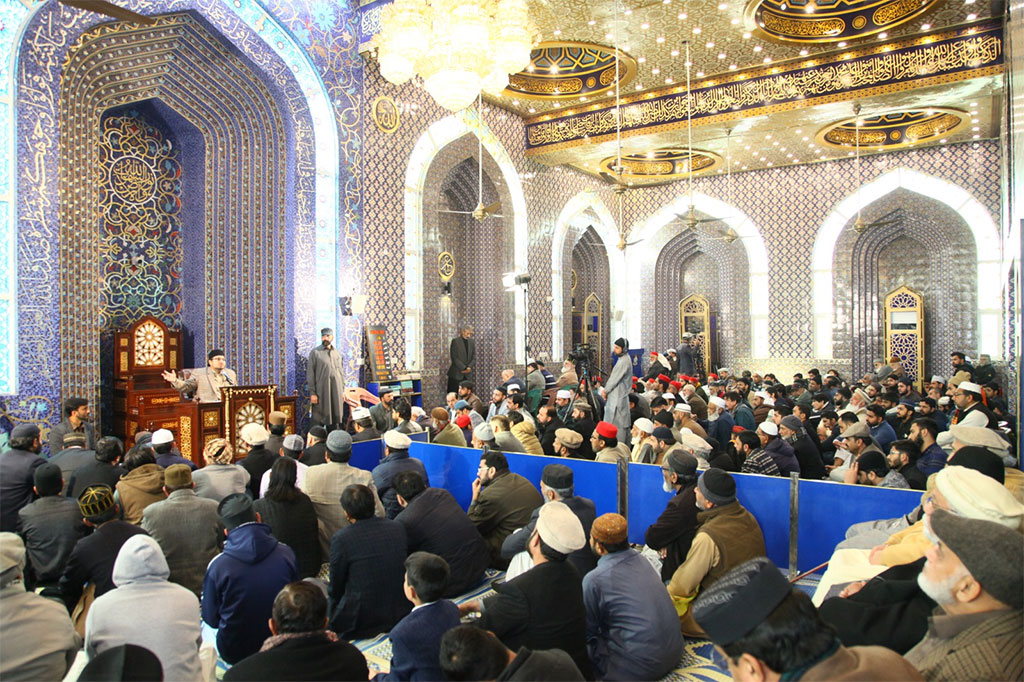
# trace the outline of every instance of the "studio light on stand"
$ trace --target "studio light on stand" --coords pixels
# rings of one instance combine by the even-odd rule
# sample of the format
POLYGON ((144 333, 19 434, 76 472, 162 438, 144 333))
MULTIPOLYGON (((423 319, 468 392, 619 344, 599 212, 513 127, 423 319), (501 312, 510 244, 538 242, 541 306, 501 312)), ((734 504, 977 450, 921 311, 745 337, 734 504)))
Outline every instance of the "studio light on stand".
POLYGON ((532 279, 530 275, 526 273, 510 272, 502 274, 502 284, 506 292, 514 293, 518 290, 522 290, 524 302, 524 371, 528 363, 529 353, 528 295, 529 283, 532 279))

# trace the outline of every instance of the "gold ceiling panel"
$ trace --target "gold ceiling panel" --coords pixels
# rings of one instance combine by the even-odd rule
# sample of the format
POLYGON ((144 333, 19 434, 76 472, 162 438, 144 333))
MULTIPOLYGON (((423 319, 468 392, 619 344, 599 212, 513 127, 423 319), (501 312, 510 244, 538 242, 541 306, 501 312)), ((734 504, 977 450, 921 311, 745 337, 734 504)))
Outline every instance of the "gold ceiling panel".
POLYGON ((870 116, 849 118, 829 125, 820 130, 815 137, 819 145, 843 149, 861 148, 885 151, 948 138, 968 123, 972 117, 969 112, 954 108, 933 107, 918 109, 893 111, 870 116), (857 131, 858 119, 861 125, 857 131))
MULTIPOLYGON (((622 159, 623 172, 620 179, 626 183, 650 181, 654 180, 662 181, 688 178, 690 155, 686 148, 674 148, 665 148, 639 154, 623 154, 622 159)), ((693 172, 695 176, 704 173, 708 173, 718 168, 723 162, 722 157, 712 152, 694 149, 692 157, 693 161, 693 172)), ((601 171, 613 175, 617 157, 612 156, 602 160, 599 165, 601 171)))
POLYGON ((750 0, 744 14, 746 26, 753 27, 758 35, 775 41, 806 44, 850 41, 892 30, 929 12, 940 0, 750 0))
POLYGON ((561 100, 568 99, 584 101, 615 90, 616 64, 617 61, 620 90, 635 77, 637 70, 637 61, 624 52, 604 45, 581 42, 553 41, 542 43, 532 52, 530 65, 523 71, 510 76, 509 85, 503 93, 513 97, 540 100, 561 100))

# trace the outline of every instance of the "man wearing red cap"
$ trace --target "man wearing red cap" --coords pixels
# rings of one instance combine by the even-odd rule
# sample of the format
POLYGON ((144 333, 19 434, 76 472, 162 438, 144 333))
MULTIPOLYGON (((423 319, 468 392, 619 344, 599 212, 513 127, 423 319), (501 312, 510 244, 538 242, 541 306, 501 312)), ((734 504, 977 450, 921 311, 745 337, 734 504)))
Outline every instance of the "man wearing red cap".
POLYGON ((595 454, 595 461, 601 462, 616 463, 620 461, 629 461, 630 452, 626 445, 618 441, 619 430, 615 425, 605 421, 599 421, 596 426, 591 436, 591 445, 595 454))

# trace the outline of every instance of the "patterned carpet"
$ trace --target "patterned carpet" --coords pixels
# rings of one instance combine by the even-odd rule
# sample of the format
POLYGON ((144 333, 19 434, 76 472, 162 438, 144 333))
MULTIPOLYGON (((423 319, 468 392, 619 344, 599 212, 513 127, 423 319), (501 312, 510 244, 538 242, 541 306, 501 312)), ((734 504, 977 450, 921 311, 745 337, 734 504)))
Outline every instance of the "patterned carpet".
MULTIPOLYGON (((662 682, 728 682, 732 679, 729 674, 725 662, 708 640, 685 639, 682 656, 675 670, 663 679, 662 682)), ((369 665, 386 672, 389 668, 391 655, 391 645, 386 632, 374 638, 357 640, 352 642, 365 656, 369 665)), ((477 599, 483 599, 493 594, 492 582, 503 579, 504 572, 488 569, 482 582, 474 589, 452 600, 457 604, 477 599)), ((812 575, 799 581, 796 586, 812 596, 817 586, 820 576, 812 575)), ((219 658, 217 666, 217 678, 221 679, 229 665, 219 658)), ((328 576, 326 563, 319 577, 326 580, 328 576)))

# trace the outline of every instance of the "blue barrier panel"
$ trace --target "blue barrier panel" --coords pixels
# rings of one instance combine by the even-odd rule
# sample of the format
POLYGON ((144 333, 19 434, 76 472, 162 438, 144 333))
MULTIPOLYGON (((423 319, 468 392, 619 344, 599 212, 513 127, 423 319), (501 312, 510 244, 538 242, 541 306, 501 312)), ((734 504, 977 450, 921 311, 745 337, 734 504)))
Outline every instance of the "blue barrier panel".
MULTIPOLYGON (((383 456, 383 440, 379 438, 374 440, 353 443, 353 447, 352 456, 349 463, 351 466, 369 471, 372 471, 379 463, 383 456)), ((426 442, 428 438, 427 432, 413 433, 409 436, 412 441, 426 442)))
MULTIPOLYGON (((764 535, 768 557, 781 567, 788 567, 789 541, 789 480, 777 477, 732 473, 737 485, 737 496, 741 504, 757 518, 764 535)), ((629 542, 643 544, 645 530, 657 520, 671 496, 662 489, 663 478, 659 466, 630 463, 629 468, 628 510, 629 542)))
MULTIPOLYGON (((511 471, 522 476, 539 488, 542 471, 547 464, 562 463, 574 470, 574 485, 576 493, 593 501, 598 514, 615 512, 617 508, 617 473, 615 465, 584 460, 506 453, 511 471)), ((464 509, 468 508, 472 495, 472 483, 476 478, 481 454, 479 450, 442 445, 414 443, 410 451, 411 456, 421 459, 424 463, 431 485, 449 490, 464 509)))
POLYGON ((828 560, 833 552, 836 544, 843 540, 850 525, 860 522, 901 516, 913 510, 921 501, 922 491, 882 488, 865 485, 852 485, 823 481, 800 480, 799 493, 798 567, 800 571, 806 571, 828 560))

